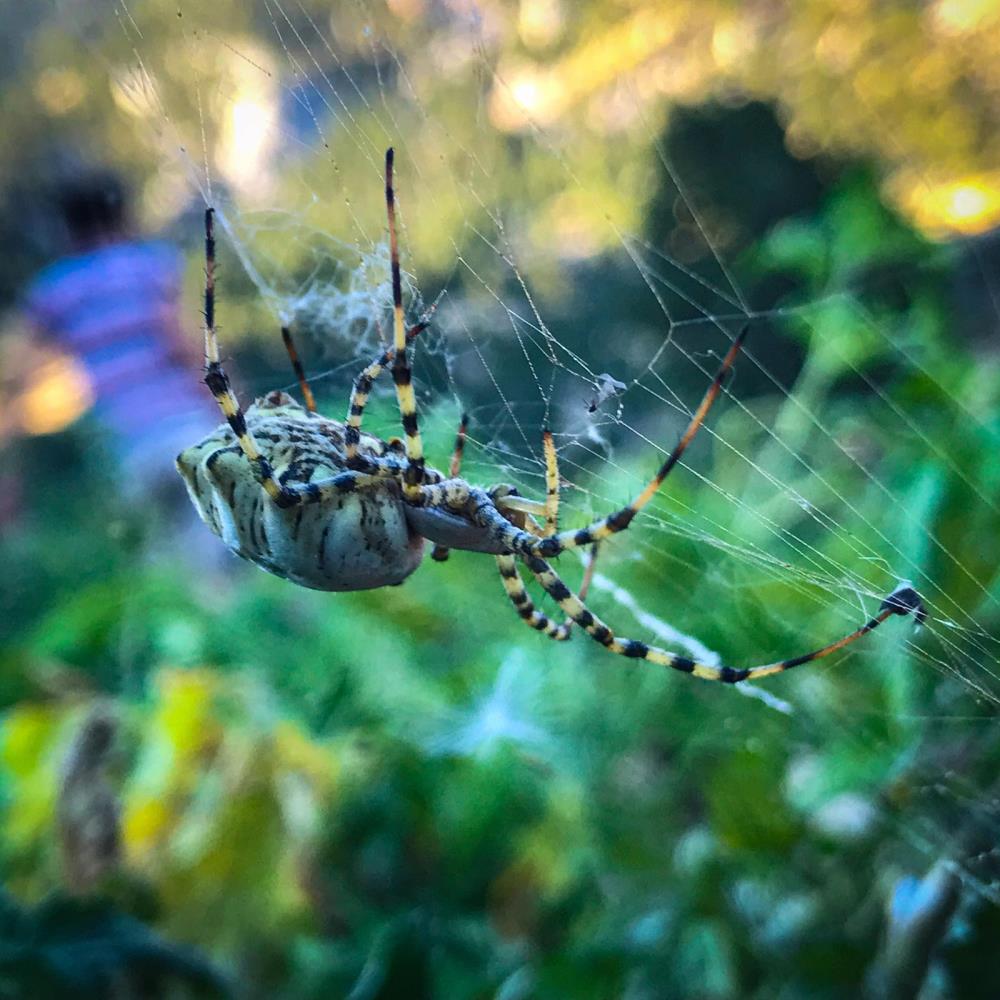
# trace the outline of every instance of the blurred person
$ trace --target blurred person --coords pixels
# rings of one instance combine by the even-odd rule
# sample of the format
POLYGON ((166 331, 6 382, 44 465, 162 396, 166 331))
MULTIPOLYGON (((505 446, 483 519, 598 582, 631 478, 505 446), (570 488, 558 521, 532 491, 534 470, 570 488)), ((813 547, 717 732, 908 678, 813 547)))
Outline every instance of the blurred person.
POLYGON ((109 170, 86 171, 58 186, 54 197, 71 242, 70 252, 40 271, 25 295, 25 312, 37 346, 54 348, 67 363, 67 355, 77 363, 77 375, 60 383, 93 400, 93 415, 104 431, 117 467, 108 478, 117 479, 126 499, 155 496, 174 506, 174 501, 186 504, 173 463, 175 455, 218 421, 218 415, 196 376, 201 362, 193 343, 185 339, 181 319, 182 255, 165 242, 138 237, 131 220, 126 190, 120 178, 109 170), (85 393, 78 385, 82 373, 86 380, 85 393))

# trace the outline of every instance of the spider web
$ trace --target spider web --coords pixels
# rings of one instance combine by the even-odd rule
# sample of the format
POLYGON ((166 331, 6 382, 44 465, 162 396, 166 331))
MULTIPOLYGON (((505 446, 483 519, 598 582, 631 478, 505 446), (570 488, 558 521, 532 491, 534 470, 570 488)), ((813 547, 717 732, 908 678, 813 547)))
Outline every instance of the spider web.
MULTIPOLYGON (((1000 901, 1000 883, 978 835, 956 845, 953 826, 997 834, 992 785, 959 763, 988 754, 999 695, 996 587, 931 525, 937 487, 920 462, 933 458, 992 515, 999 512, 988 491, 925 425, 920 397, 893 391, 907 379, 926 384, 947 401, 954 420, 990 435, 973 401, 962 397, 888 317, 871 310, 848 283, 820 290, 804 285, 765 309, 749 300, 713 211, 694 192, 697 179, 683 175, 663 137, 664 113, 631 82, 613 90, 612 107, 652 153, 645 162, 619 158, 624 190, 617 204, 583 212, 602 187, 587 165, 596 147, 574 148, 574 131, 532 112, 533 98, 497 58, 507 26, 491 6, 435 4, 420 33, 409 13, 422 5, 392 3, 390 12, 362 0, 328 18, 296 0, 266 0, 229 32, 210 14, 179 6, 166 56, 145 43, 139 9, 117 8, 123 55, 107 65, 125 106, 141 121, 162 160, 154 209, 192 197, 215 206, 224 236, 220 309, 225 350, 243 329, 271 339, 280 321, 292 324, 325 412, 340 417, 352 377, 382 343, 391 301, 382 193, 384 149, 395 145, 407 306, 411 318, 433 309, 433 326, 417 342, 414 364, 424 433, 441 468, 461 411, 472 416, 463 474, 473 483, 511 482, 529 496, 545 494, 540 428, 553 427, 564 481, 562 524, 582 525, 634 497, 678 436, 734 335, 748 323, 752 332, 734 377, 670 484, 646 509, 626 538, 605 546, 592 592, 595 605, 617 630, 717 662, 766 662, 801 650, 758 647, 753 634, 730 634, 720 650, 686 626, 684 585, 661 581, 677 617, 668 623, 633 581, 637 565, 701 574, 700 596, 712 593, 737 623, 759 616, 795 636, 781 609, 790 599, 833 636, 855 628, 901 580, 913 580, 931 611, 922 630, 894 620, 844 661, 784 685, 705 690, 702 698, 754 698, 776 720, 767 729, 816 747, 827 735, 863 754, 884 747, 893 726, 952 734, 954 753, 937 765, 899 761, 916 806, 904 816, 879 803, 879 817, 930 860, 948 856, 967 885, 993 903, 1000 901), (888 712, 850 700, 831 677, 872 661, 881 669, 935 678, 931 699, 888 698, 888 712), (645 190, 658 175, 688 241, 665 249, 644 235, 645 190), (651 318, 641 323, 619 314, 599 296, 605 267, 651 318), (813 363, 819 355, 856 388, 853 407, 845 410, 813 363), (838 354, 831 323, 850 326, 864 350, 838 354), (512 147, 526 148, 523 205, 508 171, 520 156, 512 147), (541 202, 534 189, 555 192, 564 211, 530 215, 541 202), (775 340, 804 358, 797 371, 776 363, 775 340), (894 442, 909 475, 889 456, 871 453, 871 440, 894 442), (252 152, 225 134, 225 120, 254 135, 252 152), (431 76, 456 78, 439 100, 431 76), (178 65, 195 86, 177 88, 178 65), (260 174, 241 172, 240 151, 260 174)), ((365 426, 387 436, 397 433, 391 383, 378 390, 365 426)), ((512 639, 538 663, 547 649, 512 639)), ((240 385, 243 399, 275 385, 240 385)), ((562 560, 571 583, 580 579, 572 560, 562 560)))

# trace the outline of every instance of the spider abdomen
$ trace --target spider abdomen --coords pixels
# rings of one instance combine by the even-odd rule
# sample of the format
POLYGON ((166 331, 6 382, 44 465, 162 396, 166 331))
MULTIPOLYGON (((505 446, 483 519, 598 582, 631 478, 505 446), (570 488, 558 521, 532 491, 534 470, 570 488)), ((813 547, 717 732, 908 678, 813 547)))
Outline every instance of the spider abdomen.
POLYGON ((400 583, 417 568, 423 557, 425 540, 409 530, 396 481, 387 479, 386 486, 343 495, 291 510, 284 510, 269 502, 264 503, 262 525, 267 532, 266 548, 248 557, 264 569, 304 586, 327 591, 341 591, 370 589, 400 583))
MULTIPOLYGON (((176 463, 199 515, 233 552, 274 574, 315 590, 340 591, 369 589, 400 583, 418 567, 423 555, 425 540, 409 527, 398 481, 390 476, 376 486, 288 508, 275 505, 259 485, 230 428, 224 423, 205 439, 179 455, 176 463)), ((342 424, 309 414, 283 394, 274 393, 247 410, 246 420, 281 481, 290 485, 318 481, 344 471, 342 424)), ((379 439, 364 435, 361 454, 383 455, 388 446, 379 439)))

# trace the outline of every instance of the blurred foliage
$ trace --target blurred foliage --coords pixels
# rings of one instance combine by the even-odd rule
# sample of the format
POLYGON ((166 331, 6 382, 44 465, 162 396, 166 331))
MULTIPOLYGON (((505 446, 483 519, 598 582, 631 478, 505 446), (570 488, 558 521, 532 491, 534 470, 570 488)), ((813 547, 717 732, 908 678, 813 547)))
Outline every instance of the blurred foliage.
MULTIPOLYGON (((471 7, 428 0, 394 0, 389 5, 223 1, 189 12, 170 0, 139 0, 115 18, 101 4, 17 8, 7 21, 0 185, 29 197, 4 209, 4 235, 21 233, 38 174, 59 175, 87 156, 120 163, 139 187, 144 216, 156 225, 178 218, 193 183, 205 186, 202 145, 220 177, 212 196, 234 196, 245 209, 279 206, 307 229, 362 243, 381 227, 381 204, 358 196, 359 178, 368 178, 375 193, 378 155, 390 142, 400 148, 408 189, 409 236, 422 276, 449 272, 469 226, 482 224, 488 204, 509 205, 508 236, 541 286, 555 255, 586 256, 617 244, 616 231, 640 228, 658 157, 654 139, 676 109, 716 100, 730 108, 761 100, 777 109, 784 145, 801 161, 823 154, 864 157, 879 165, 882 195, 932 235, 983 232, 1000 220, 994 99, 1000 85, 1000 8, 991 0, 746 4, 699 0, 676 3, 542 0, 512 4, 487 1, 471 7), (488 73, 482 102, 467 97, 480 88, 488 73), (528 140, 540 126, 545 141, 528 140), (280 114, 282 130, 268 126, 280 114)), ((284 239, 280 228, 248 222, 262 249, 271 255, 278 296, 291 297, 295 272, 309 273, 308 241, 284 239)), ((737 220, 716 215, 716 187, 687 172, 684 179, 718 248, 731 254, 746 243, 737 220)), ((23 247, 4 270, 8 296, 32 264, 23 247)), ((737 137, 728 135, 714 157, 717 172, 740 157, 737 137)), ((490 269, 496 262, 472 246, 475 265, 490 269)))
MULTIPOLYGON (((0 591, 0 996, 148 996, 199 984, 243 997, 855 997, 890 990, 913 926, 936 925, 924 997, 995 997, 1000 385, 995 312, 980 272, 996 265, 988 242, 937 243, 994 224, 999 27, 991 4, 480 3, 479 20, 459 5, 397 0, 387 6, 214 2, 203 9, 142 0, 110 17, 104 5, 18 6, 4 36, 3 291, 10 301, 58 235, 40 223, 39 166, 85 154, 119 162, 137 184, 144 219, 193 242, 192 187, 201 183, 202 127, 216 185, 235 237, 224 240, 222 303, 227 339, 270 334, 320 260, 354 267, 382 238, 379 156, 388 143, 398 145, 408 250, 424 288, 448 281, 449 295, 485 328, 501 313, 478 279, 493 281, 502 302, 517 289, 503 256, 510 249, 566 349, 623 379, 643 372, 664 336, 664 315, 616 231, 636 232, 689 279, 717 274, 713 247, 759 312, 730 400, 711 415, 716 437, 626 538, 602 551, 601 570, 640 604, 736 662, 779 658, 852 626, 902 561, 918 568, 933 627, 917 636, 893 621, 853 654, 767 684, 777 702, 615 660, 580 635, 564 646, 526 631, 506 606, 490 560, 461 552, 401 587, 361 594, 312 594, 222 558, 216 540, 179 510, 125 504, 86 420, 65 433, 10 442, 4 452, 0 591), (59 849, 67 760, 98 698, 111 698, 119 732, 105 775, 120 810, 122 859, 93 895, 69 898, 64 848, 59 849), (288 119, 282 145, 241 167, 228 113, 242 101, 288 119), (318 134, 337 108, 305 109, 294 87, 349 92, 349 79, 379 102, 359 98, 333 144, 318 134), (510 247, 501 252, 468 234, 502 204, 510 247), (319 65, 288 69, 301 31, 319 65), (938 864, 960 875, 961 890, 938 890, 938 864), (261 276, 254 283, 233 259, 240 250, 261 276)), ((615 467, 566 447, 567 525, 620 500, 649 469, 633 432, 610 426, 615 467)), ((507 440, 496 389, 468 371, 469 351, 447 373, 474 415, 468 474, 496 480, 507 440)), ((664 371, 682 400, 696 401, 705 374, 689 360, 726 339, 706 340, 706 327, 675 327, 664 371)), ((241 392, 288 383, 279 345, 243 346, 241 392)), ((524 372, 503 322, 492 328, 488 372, 515 401, 524 372)), ((319 383, 343 407, 342 392, 366 348, 320 328, 317 340, 352 365, 319 383)), ((426 413, 428 454, 447 456, 458 412, 435 393, 426 413)), ((594 606, 615 625, 645 636, 622 601, 595 587, 594 606)), ((636 429, 662 442, 668 409, 659 404, 634 409, 636 429)), ((572 446, 579 399, 556 395, 556 426, 572 446)), ((502 472, 535 493, 539 473, 529 460, 502 472)), ((674 320, 727 312, 726 302, 678 306, 674 320)), ((392 407, 373 406, 372 426, 395 434, 392 407)), ((417 379, 439 374, 432 339, 417 379)), ((191 258, 192 303, 200 280, 197 252, 191 258)))
MULTIPOLYGON (((927 867, 927 848, 906 834, 919 830, 946 851, 945 829, 955 829, 957 860, 971 867, 997 831, 986 804, 999 749, 991 731, 970 721, 992 717, 970 688, 929 671, 901 646, 902 629, 878 635, 861 655, 770 688, 794 703, 792 716, 723 688, 620 664, 582 640, 545 647, 508 612, 489 560, 456 553, 451 564, 385 592, 333 596, 302 591, 246 567, 192 568, 156 546, 154 528, 94 501, 102 480, 81 472, 74 546, 43 496, 2 549, 8 566, 31 564, 31 585, 5 592, 3 675, 8 708, 0 734, 5 882, 22 900, 41 900, 61 883, 52 834, 62 762, 95 688, 118 692, 122 730, 112 771, 122 804, 123 880, 106 888, 116 905, 180 944, 210 953, 250 997, 461 997, 752 996, 853 996, 880 954, 894 883, 927 867), (938 715, 970 718, 962 728, 937 726, 938 715)), ((758 577, 752 602, 718 575, 717 556, 684 537, 635 564, 606 552, 606 569, 647 606, 731 654, 788 650, 801 642, 801 621, 824 616, 819 635, 840 621, 798 589, 758 577)), ((964 898, 962 932, 936 962, 962 996, 991 996, 978 988, 994 907, 971 894, 964 898)), ((977 544, 993 543, 988 520, 946 468, 922 457, 938 485, 926 507, 930 530, 983 517, 977 544)), ((729 506, 686 477, 677 480, 671 502, 730 517, 729 506)), ((879 472, 896 491, 911 483, 908 453, 888 451, 879 472)), ((710 477, 736 490, 738 469, 717 454, 710 477)), ((829 388, 841 369, 819 365, 834 415, 842 397, 829 388)), ((947 564, 932 569, 949 589, 962 586, 961 574, 947 564)), ((57 440, 25 442, 27 451, 51 454, 57 440)), ((834 552, 847 542, 836 532, 820 542, 834 552)), ((428 442, 434 454, 447 448, 445 436, 428 442)))
POLYGON ((166 944, 140 922, 115 910, 110 904, 52 897, 34 909, 23 908, 5 897, 0 897, 0 995, 7 997, 131 996, 153 998, 168 996, 220 997, 230 995, 225 979, 201 959, 182 948, 166 944))

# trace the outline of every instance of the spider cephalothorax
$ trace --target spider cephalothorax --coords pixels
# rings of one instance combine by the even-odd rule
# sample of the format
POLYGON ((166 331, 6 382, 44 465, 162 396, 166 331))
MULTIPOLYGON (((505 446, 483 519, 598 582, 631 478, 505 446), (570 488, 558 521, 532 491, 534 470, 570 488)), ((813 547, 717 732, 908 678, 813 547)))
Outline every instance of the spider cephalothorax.
POLYGON ((558 532, 559 478, 557 457, 550 433, 542 433, 546 464, 546 499, 538 502, 520 497, 511 486, 480 488, 459 477, 466 422, 462 421, 448 476, 425 465, 407 353, 407 344, 425 328, 423 321, 407 330, 404 321, 392 178, 393 150, 386 153, 386 186, 393 292, 394 342, 356 378, 344 423, 319 415, 287 329, 282 331, 306 404, 304 408, 283 392, 271 392, 243 413, 221 363, 214 321, 214 245, 212 209, 206 212, 205 380, 227 421, 176 459, 199 515, 232 551, 273 573, 306 587, 334 591, 367 589, 400 583, 419 566, 427 540, 435 543, 434 558, 445 559, 449 548, 494 554, 505 590, 519 615, 534 628, 556 639, 566 639, 574 622, 609 651, 629 658, 644 659, 699 677, 732 683, 770 675, 829 655, 876 628, 891 615, 912 615, 921 622, 926 613, 915 590, 902 586, 883 601, 876 615, 855 631, 808 654, 749 668, 708 665, 636 640, 620 638, 583 603, 584 586, 576 596, 547 562, 567 549, 589 547, 628 528, 678 462, 712 406, 742 346, 746 329, 735 339, 688 427, 646 488, 626 507, 582 529, 558 532), (374 381, 391 363, 405 440, 387 442, 361 431, 363 412, 374 381), (519 560, 568 617, 558 624, 534 607, 520 575, 519 560))

